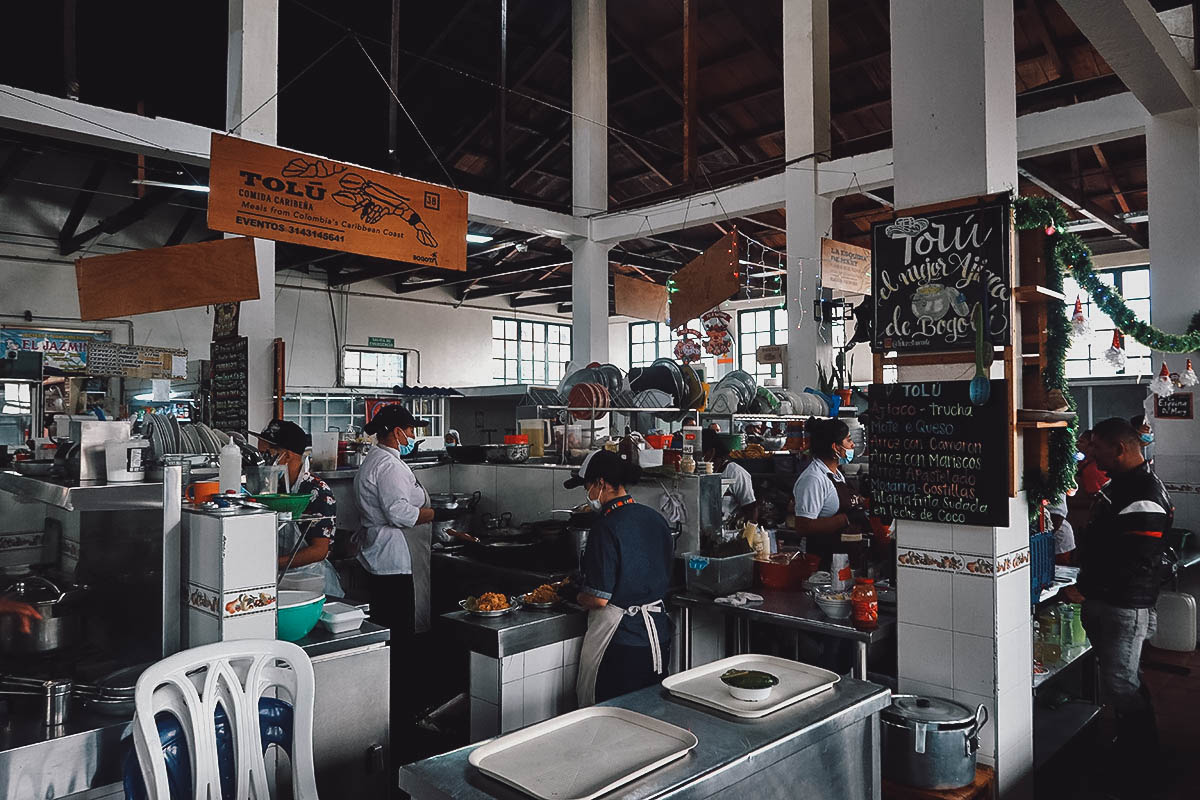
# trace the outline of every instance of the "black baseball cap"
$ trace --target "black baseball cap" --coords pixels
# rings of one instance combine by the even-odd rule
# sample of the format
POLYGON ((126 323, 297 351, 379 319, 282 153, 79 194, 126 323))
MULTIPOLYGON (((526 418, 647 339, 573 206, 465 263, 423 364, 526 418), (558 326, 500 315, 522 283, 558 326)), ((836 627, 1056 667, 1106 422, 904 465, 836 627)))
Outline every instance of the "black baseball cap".
POLYGON ((311 436, 307 433, 296 423, 280 419, 273 419, 261 433, 256 434, 258 438, 267 443, 287 450, 294 453, 301 454, 312 445, 311 436))
POLYGON ((431 424, 427 421, 415 418, 407 408, 399 403, 382 406, 364 427, 364 431, 369 434, 377 434, 398 428, 403 429, 412 427, 417 428, 427 427, 431 424))
POLYGON ((564 481, 563 488, 574 488, 585 485, 585 483, 602 478, 612 486, 636 483, 640 471, 616 453, 603 449, 590 451, 577 470, 573 470, 570 478, 564 481))

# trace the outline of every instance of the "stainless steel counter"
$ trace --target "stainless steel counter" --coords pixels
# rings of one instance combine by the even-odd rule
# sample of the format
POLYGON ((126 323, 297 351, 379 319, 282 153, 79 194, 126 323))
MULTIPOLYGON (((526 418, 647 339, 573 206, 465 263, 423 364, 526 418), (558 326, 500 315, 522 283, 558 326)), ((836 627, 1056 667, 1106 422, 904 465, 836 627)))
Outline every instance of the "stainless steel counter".
MULTIPOLYGON (((0 798, 26 797, 50 800, 116 783, 122 779, 122 739, 132 718, 95 714, 73 699, 69 722, 60 729, 46 729, 39 716, 12 715, 7 725, 0 726, 0 798)), ((334 635, 319 629, 298 643, 312 658, 388 641, 389 630, 365 621, 360 630, 334 635)))
POLYGON ((69 481, 58 478, 41 478, 24 476, 14 471, 0 471, 0 490, 70 511, 103 511, 163 508, 163 484, 159 482, 106 483, 102 481, 69 481))
MULTIPOLYGON (((607 705, 630 709, 692 731, 700 742, 690 754, 621 788, 617 794, 625 800, 692 800, 700 798, 830 798, 834 800, 863 800, 880 797, 880 752, 878 712, 889 704, 889 691, 881 686, 845 678, 832 689, 759 720, 739 720, 670 698, 657 685, 610 701, 607 705)), ((479 773, 467 763, 474 746, 469 746, 400 768, 400 786, 418 800, 517 800, 525 795, 479 773)))
POLYGON ((716 603, 713 598, 696 594, 680 593, 671 595, 667 602, 680 608, 683 614, 680 642, 684 668, 690 668, 691 662, 688 635, 691 608, 704 607, 734 617, 738 622, 735 652, 742 653, 748 651, 748 624, 752 622, 772 625, 815 634, 854 641, 857 649, 855 668, 856 677, 866 679, 866 659, 869 646, 895 636, 897 620, 893 613, 881 610, 877 627, 870 631, 859 630, 848 620, 836 620, 825 615, 806 592, 759 590, 764 599, 763 603, 734 606, 716 603))
POLYGON ((587 615, 582 609, 548 610, 517 609, 505 616, 488 618, 476 616, 460 611, 443 614, 441 618, 457 640, 461 642, 470 650, 492 658, 500 658, 550 644, 583 636, 587 627, 587 615))

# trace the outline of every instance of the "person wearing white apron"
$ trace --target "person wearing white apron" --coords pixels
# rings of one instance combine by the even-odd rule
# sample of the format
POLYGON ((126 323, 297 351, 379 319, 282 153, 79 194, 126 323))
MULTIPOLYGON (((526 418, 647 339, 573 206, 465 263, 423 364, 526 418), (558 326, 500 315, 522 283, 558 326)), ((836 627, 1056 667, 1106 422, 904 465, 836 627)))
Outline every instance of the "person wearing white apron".
POLYGON ((671 527, 658 511, 634 501, 625 489, 636 482, 641 471, 614 453, 602 450, 589 453, 578 471, 563 484, 567 488, 585 486, 589 503, 598 514, 590 531, 582 562, 582 583, 577 600, 588 612, 588 626, 581 650, 576 690, 580 708, 656 684, 665 677, 671 642, 671 624, 662 601, 669 585, 673 554, 671 527))
MULTIPOLYGON (((415 428, 428 426, 398 403, 382 407, 364 428, 377 442, 364 459, 354 480, 355 495, 361 516, 361 526, 354 538, 359 548, 358 560, 368 574, 368 589, 372 621, 391 629, 391 671, 392 731, 400 736, 413 722, 422 681, 416 678, 430 667, 415 656, 416 635, 430 629, 430 566, 433 514, 428 495, 402 457, 416 447, 415 428)), ((393 741, 402 741, 394 734, 393 741)))
POLYGON ((330 487, 322 480, 312 474, 308 451, 311 446, 311 437, 295 423, 274 418, 258 436, 259 450, 270 455, 274 464, 284 466, 284 492, 292 494, 309 494, 312 498, 302 514, 307 520, 282 525, 277 529, 278 569, 291 565, 279 582, 279 589, 309 588, 318 581, 326 597, 343 597, 344 593, 336 571, 328 558, 336 531, 336 499, 330 487), (307 542, 297 550, 296 546, 301 535, 307 542))

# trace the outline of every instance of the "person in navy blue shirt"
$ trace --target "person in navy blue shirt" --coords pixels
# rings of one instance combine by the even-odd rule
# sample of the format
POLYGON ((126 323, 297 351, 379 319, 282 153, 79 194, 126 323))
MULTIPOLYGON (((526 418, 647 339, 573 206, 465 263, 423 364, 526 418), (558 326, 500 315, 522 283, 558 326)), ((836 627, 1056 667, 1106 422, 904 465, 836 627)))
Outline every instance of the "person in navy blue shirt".
POLYGON ((600 450, 589 454, 578 472, 564 484, 568 488, 584 485, 589 503, 596 512, 583 557, 581 590, 577 600, 589 612, 589 631, 581 658, 581 674, 590 660, 595 671, 594 701, 599 702, 655 684, 665 676, 672 634, 663 601, 669 585, 674 548, 671 527, 659 512, 634 501, 625 488, 640 477, 640 469, 611 452, 600 450))

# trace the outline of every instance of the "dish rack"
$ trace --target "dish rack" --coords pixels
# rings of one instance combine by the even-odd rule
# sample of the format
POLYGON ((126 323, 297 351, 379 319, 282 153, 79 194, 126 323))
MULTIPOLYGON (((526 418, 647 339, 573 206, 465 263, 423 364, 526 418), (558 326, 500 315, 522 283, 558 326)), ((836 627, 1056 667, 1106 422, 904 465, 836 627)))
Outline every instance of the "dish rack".
POLYGON ((1030 566, 1031 604, 1036 605, 1042 591, 1053 584, 1055 575, 1054 564, 1054 531, 1045 531, 1030 534, 1030 566))

